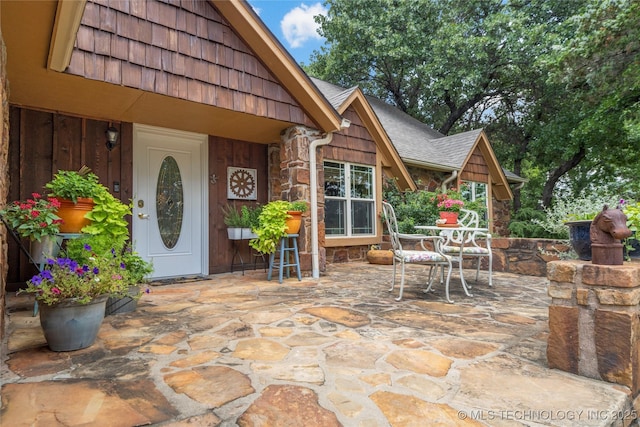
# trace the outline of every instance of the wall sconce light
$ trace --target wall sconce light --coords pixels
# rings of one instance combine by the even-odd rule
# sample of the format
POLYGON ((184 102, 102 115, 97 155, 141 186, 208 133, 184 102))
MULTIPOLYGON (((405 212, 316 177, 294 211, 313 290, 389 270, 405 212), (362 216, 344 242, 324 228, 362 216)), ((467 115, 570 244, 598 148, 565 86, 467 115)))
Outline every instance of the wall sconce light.
POLYGON ((115 127, 111 126, 105 131, 105 134, 107 139, 106 146, 109 151, 110 151, 116 146, 119 133, 117 129, 115 127))

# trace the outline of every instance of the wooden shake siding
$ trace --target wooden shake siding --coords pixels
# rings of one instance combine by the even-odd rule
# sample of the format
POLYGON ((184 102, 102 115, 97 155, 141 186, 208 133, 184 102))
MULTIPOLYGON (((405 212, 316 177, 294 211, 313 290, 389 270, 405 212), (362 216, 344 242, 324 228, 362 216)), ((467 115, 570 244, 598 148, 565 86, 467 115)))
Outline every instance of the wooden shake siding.
POLYGON ((307 116, 289 94, 259 61, 209 2, 198 0, 171 2, 149 1, 88 1, 81 23, 67 73, 227 109, 290 122, 312 124, 307 116))
POLYGON ((476 147, 469 160, 460 174, 460 179, 464 181, 471 181, 485 183, 489 183, 489 170, 486 161, 479 148, 476 147))
POLYGON ((359 116, 351 106, 342 115, 352 122, 349 128, 342 130, 340 134, 335 134, 331 144, 323 148, 324 159, 356 163, 376 166, 376 155, 377 151, 375 142, 372 138, 369 132, 362 122, 359 116))

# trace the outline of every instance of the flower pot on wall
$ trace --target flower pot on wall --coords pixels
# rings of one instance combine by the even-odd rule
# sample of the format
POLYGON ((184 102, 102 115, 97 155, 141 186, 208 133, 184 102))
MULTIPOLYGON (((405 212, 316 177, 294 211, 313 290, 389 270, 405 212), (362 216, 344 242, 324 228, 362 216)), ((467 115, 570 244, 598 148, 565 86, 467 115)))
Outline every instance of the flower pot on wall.
POLYGON ((287 213, 290 217, 286 219, 286 228, 285 232, 288 234, 297 234, 301 228, 302 218, 302 211, 288 211, 287 213))
POLYGON ((57 212, 57 215, 64 221, 60 226, 60 233, 79 233, 84 226, 88 225, 92 222, 84 216, 93 209, 94 205, 93 199, 89 198, 78 198, 78 202, 74 204, 71 200, 65 199, 60 199, 60 207, 57 212))
POLYGON ((89 347, 94 343, 104 318, 107 295, 96 298, 87 304, 80 304, 71 298, 58 304, 50 305, 40 304, 40 322, 48 345, 52 351, 71 351, 89 347))
POLYGON ((583 220, 579 221, 572 221, 564 223, 569 227, 569 238, 572 248, 577 254, 580 260, 589 261, 592 259, 591 246, 590 229, 592 221, 590 220, 583 220))
POLYGON ((439 213, 441 219, 445 219, 446 220, 446 224, 450 224, 452 225, 457 224, 458 220, 458 217, 459 213, 457 212, 442 211, 439 213))

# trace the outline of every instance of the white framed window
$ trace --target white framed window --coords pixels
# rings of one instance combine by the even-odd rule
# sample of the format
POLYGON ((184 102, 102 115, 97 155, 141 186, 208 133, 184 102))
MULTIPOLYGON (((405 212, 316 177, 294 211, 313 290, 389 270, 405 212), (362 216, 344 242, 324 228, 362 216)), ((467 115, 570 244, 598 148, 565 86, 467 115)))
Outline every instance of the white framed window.
POLYGON ((324 161, 325 222, 325 232, 327 237, 336 236, 344 237, 367 236, 375 235, 375 190, 374 186, 375 169, 371 166, 329 161, 324 161))
POLYGON ((486 183, 475 182, 471 181, 464 181, 462 187, 462 195, 464 200, 474 202, 480 202, 485 208, 488 207, 488 187, 486 183))

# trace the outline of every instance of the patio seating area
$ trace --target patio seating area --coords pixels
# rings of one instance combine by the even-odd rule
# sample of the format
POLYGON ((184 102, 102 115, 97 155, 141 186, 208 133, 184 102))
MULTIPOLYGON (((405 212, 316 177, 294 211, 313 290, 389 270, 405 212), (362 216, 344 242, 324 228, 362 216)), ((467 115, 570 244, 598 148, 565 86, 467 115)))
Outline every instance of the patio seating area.
POLYGON ((135 426, 140 425, 193 426, 368 426, 483 425, 608 426, 627 425, 620 418, 633 413, 630 393, 625 387, 546 368, 549 299, 546 278, 493 272, 493 288, 487 285, 487 272, 482 272, 470 298, 464 294, 456 268, 452 272, 450 292, 456 304, 447 304, 444 286, 436 283, 429 293, 422 292, 430 266, 406 264, 403 300, 397 301, 389 290, 393 266, 350 263, 329 265, 320 279, 290 277, 281 283, 266 280, 265 271, 247 271, 152 284, 135 312, 106 316, 96 343, 87 349, 65 353, 51 352, 46 346, 37 317, 32 317, 32 296, 7 294, 8 323, 2 348, 0 421, 8 426, 135 426))

